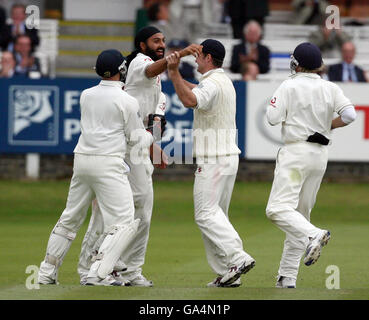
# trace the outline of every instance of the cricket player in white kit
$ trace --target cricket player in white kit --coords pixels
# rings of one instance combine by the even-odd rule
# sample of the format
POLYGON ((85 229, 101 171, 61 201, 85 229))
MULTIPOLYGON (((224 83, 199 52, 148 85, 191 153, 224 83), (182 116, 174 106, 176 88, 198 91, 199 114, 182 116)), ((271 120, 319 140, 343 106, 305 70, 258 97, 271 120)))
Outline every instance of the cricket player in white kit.
POLYGON ((326 169, 328 158, 328 146, 332 129, 345 126, 355 119, 356 113, 353 105, 336 84, 322 79, 318 74, 324 68, 321 53, 318 47, 310 43, 302 43, 296 47, 291 58, 291 70, 294 74, 289 79, 284 81, 273 95, 267 110, 267 120, 272 125, 282 124, 282 138, 285 144, 278 152, 272 188, 266 210, 267 217, 286 233, 286 238, 277 279, 276 288, 295 288, 300 261, 305 251, 304 263, 308 266, 314 264, 320 256, 322 247, 327 244, 330 237, 330 232, 319 228, 310 223, 310 213, 316 201, 316 196, 326 169), (335 112, 339 116, 334 118, 335 112))
POLYGON ((134 219, 134 208, 132 191, 127 177, 128 167, 124 160, 126 155, 127 146, 139 144, 139 148, 148 148, 153 142, 153 136, 146 131, 138 114, 139 107, 137 101, 122 90, 121 78, 126 72, 125 59, 119 51, 112 49, 101 52, 96 61, 96 73, 102 77, 102 81, 98 85, 83 91, 80 98, 81 116, 81 134, 77 145, 74 150, 74 167, 66 207, 51 234, 48 243, 45 258, 40 267, 38 280, 40 284, 57 284, 58 271, 69 248, 85 218, 91 202, 95 196, 98 200, 104 225, 104 237, 98 249, 97 257, 88 272, 86 281, 88 285, 120 286, 124 284, 110 275, 122 252, 127 248, 137 232, 139 221, 134 219))
POLYGON ((238 168, 240 151, 236 143, 236 136, 237 132, 235 123, 236 109, 236 94, 232 82, 221 67, 225 56, 224 46, 218 40, 208 39, 201 43, 202 51, 197 58, 198 70, 202 75, 200 82, 197 86, 186 81, 181 76, 178 69, 180 56, 176 55, 168 57, 168 74, 174 85, 177 94, 185 107, 194 109, 193 137, 193 156, 196 157, 197 169, 195 173, 194 196, 195 220, 201 231, 205 247, 208 263, 217 276, 214 281, 208 283, 208 287, 236 287, 241 284, 240 276, 255 266, 255 260, 244 251, 242 241, 228 218, 228 211, 238 168))
MULTIPOLYGON (((145 126, 148 126, 149 118, 154 118, 155 121, 161 121, 163 131, 165 122, 165 96, 161 91, 161 85, 160 74, 166 70, 168 61, 164 58, 165 48, 165 39, 161 31, 154 27, 150 26, 140 29, 135 38, 135 51, 127 57, 128 70, 125 85, 125 91, 130 95, 136 98, 140 107, 139 112, 145 126)), ((134 286, 152 286, 153 282, 142 275, 142 267, 144 263, 149 234, 153 205, 153 187, 152 180, 153 166, 151 162, 149 149, 143 151, 142 160, 138 162, 131 158, 131 153, 128 148, 126 161, 130 169, 128 177, 133 192, 135 208, 135 218, 140 220, 138 230, 132 243, 124 252, 116 269, 116 279, 134 286)), ((102 221, 99 211, 99 206, 95 203, 88 231, 83 242, 78 270, 83 284, 89 266, 94 258, 96 244, 101 233, 102 221)), ((167 162, 166 156, 157 144, 153 144, 151 155, 154 165, 165 169, 167 162)), ((199 52, 199 45, 191 45, 180 52, 181 57, 199 52)))

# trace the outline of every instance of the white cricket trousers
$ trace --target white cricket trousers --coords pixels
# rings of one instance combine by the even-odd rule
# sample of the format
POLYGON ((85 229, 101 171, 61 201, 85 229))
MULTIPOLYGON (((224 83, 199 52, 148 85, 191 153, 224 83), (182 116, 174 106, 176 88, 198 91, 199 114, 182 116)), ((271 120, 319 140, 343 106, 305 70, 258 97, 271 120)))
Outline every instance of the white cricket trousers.
POLYGON ((300 261, 306 249, 310 237, 316 236, 321 230, 310 223, 310 212, 314 206, 319 188, 326 169, 328 158, 328 151, 327 147, 319 144, 302 141, 285 145, 279 151, 277 157, 273 183, 269 199, 266 210, 266 216, 283 231, 286 233, 286 237, 279 270, 279 276, 290 277, 296 279, 298 272, 300 261))
MULTIPOLYGON (((134 219, 141 219, 135 236, 121 256, 120 261, 126 265, 127 269, 126 273, 133 277, 136 274, 141 274, 144 262, 149 236, 153 205, 153 187, 152 180, 153 166, 151 163, 150 158, 144 159, 138 164, 131 161, 127 152, 126 162, 130 169, 127 176, 133 193, 134 207, 134 219)), ((91 261, 93 250, 103 231, 104 225, 100 211, 101 207, 100 200, 93 202, 91 219, 85 236, 82 245, 79 259, 78 270, 81 280, 85 278, 92 263, 91 261)), ((117 195, 118 199, 123 197, 124 193, 117 195)))
POLYGON ((216 159, 216 163, 204 163, 203 159, 197 158, 197 169, 195 173, 194 191, 194 198, 195 220, 201 232, 205 247, 206 254, 208 262, 212 270, 218 275, 223 276, 231 266, 239 265, 245 261, 253 259, 243 250, 243 244, 240 237, 229 220, 228 215, 228 211, 239 164, 239 155, 233 155, 208 159, 212 162, 216 159))
POLYGON ((120 226, 131 224, 134 219, 134 208, 132 191, 127 176, 127 169, 122 158, 110 156, 99 156, 79 154, 75 154, 74 161, 73 175, 71 181, 67 200, 66 207, 56 225, 57 228, 65 231, 56 233, 52 232, 49 239, 47 250, 47 254, 55 257, 58 262, 56 265, 56 270, 44 261, 41 264, 39 275, 41 278, 56 279, 57 275, 57 269, 60 265, 71 243, 86 217, 87 211, 95 195, 100 206, 101 214, 104 225, 106 231, 113 225, 120 226), (66 238, 59 234, 66 233, 66 238))

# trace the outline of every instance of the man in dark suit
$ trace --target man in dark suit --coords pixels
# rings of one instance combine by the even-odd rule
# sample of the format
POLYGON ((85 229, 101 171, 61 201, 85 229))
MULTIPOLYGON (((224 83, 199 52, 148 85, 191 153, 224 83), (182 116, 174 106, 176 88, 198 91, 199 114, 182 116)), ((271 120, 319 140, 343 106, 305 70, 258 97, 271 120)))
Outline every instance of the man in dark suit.
POLYGON ((366 82, 368 81, 364 72, 360 67, 356 66, 353 62, 355 55, 356 51, 355 46, 352 42, 345 42, 342 46, 341 50, 342 56, 342 62, 338 64, 330 65, 328 71, 328 78, 330 81, 345 82, 366 82))
POLYGON ((11 14, 12 24, 8 24, 4 26, 0 31, 0 46, 2 50, 13 51, 13 47, 15 38, 20 35, 27 35, 31 40, 32 50, 33 52, 35 48, 39 43, 38 30, 34 28, 32 29, 27 28, 25 23, 26 17, 26 11, 25 13, 26 7, 22 4, 14 4, 11 9, 11 14))
POLYGON ((253 62, 257 64, 261 74, 267 73, 270 68, 270 50, 264 45, 260 44, 260 40, 262 32, 261 28, 258 22, 253 20, 245 25, 244 30, 244 40, 240 44, 233 46, 231 65, 230 69, 234 73, 241 73, 241 64, 249 62, 253 62))

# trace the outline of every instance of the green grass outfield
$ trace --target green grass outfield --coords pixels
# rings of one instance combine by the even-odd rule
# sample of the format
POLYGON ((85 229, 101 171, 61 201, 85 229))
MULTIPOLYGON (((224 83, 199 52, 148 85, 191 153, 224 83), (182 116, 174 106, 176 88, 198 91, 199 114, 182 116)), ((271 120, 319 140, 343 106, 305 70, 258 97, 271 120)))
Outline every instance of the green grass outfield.
POLYGON ((28 265, 39 265, 44 256, 49 234, 64 208, 68 189, 69 181, 39 182, 0 181, 0 299, 91 299, 156 300, 223 300, 278 299, 369 299, 369 184, 323 184, 319 193, 316 206, 312 213, 312 222, 331 231, 332 237, 328 246, 324 248, 320 260, 311 267, 301 266, 296 290, 284 290, 274 288, 284 238, 284 234, 267 219, 264 212, 270 189, 271 183, 236 183, 230 209, 230 219, 244 242, 244 247, 256 260, 256 267, 242 278, 243 285, 238 288, 207 288, 205 284, 215 278, 207 263, 200 233, 193 218, 192 182, 155 182, 155 203, 144 274, 154 281, 154 288, 80 287, 76 268, 81 242, 87 226, 87 220, 72 245, 60 270, 60 286, 43 286, 38 290, 28 290, 25 285, 28 275, 25 271, 28 265), (340 273, 340 290, 328 290, 325 285, 328 275, 325 269, 330 265, 338 265, 340 273))

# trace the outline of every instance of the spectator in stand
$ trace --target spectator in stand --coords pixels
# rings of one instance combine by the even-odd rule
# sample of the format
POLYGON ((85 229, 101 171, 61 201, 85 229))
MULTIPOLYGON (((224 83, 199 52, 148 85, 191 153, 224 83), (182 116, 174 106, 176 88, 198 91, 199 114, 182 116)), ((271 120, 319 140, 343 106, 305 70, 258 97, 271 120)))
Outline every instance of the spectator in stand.
POLYGON ((14 47, 14 55, 16 63, 15 70, 15 76, 25 76, 31 78, 37 78, 41 77, 41 73, 40 64, 39 60, 32 54, 32 49, 31 38, 27 35, 18 35, 15 40, 14 47))
POLYGON ((170 42, 173 38, 182 38, 184 39, 188 37, 185 34, 185 28, 179 28, 180 24, 176 24, 171 21, 169 14, 169 9, 167 5, 159 2, 153 4, 148 10, 149 25, 154 26, 160 30, 163 34, 166 42, 170 42))
POLYGON ((342 31, 342 28, 336 29, 328 29, 325 24, 324 20, 318 30, 311 33, 309 37, 309 41, 319 47, 321 51, 323 58, 338 58, 340 55, 341 48, 344 43, 351 40, 351 38, 346 32, 342 31))
POLYGON ((254 20, 258 22, 262 27, 265 21, 265 17, 269 15, 269 5, 268 0, 228 0, 228 13, 231 19, 231 23, 233 31, 233 37, 236 39, 242 39, 243 35, 243 28, 249 21, 254 20))
POLYGON ((1 53, 1 57, 0 68, 1 66, 0 73, 0 78, 9 78, 13 77, 15 70, 15 60, 13 54, 10 52, 6 51, 1 53))
POLYGON ((230 69, 234 73, 241 73, 241 65, 246 62, 253 62, 257 64, 260 73, 263 74, 268 72, 270 68, 270 50, 265 46, 260 43, 262 32, 261 27, 258 22, 252 20, 244 26, 244 35, 243 40, 240 44, 233 46, 231 65, 230 69))
POLYGON ((329 1, 323 0, 293 0, 291 6, 292 4, 293 12, 291 22, 293 24, 319 24, 322 19, 326 17, 325 11, 327 6, 330 5, 329 1))
POLYGON ((15 38, 20 35, 27 35, 31 40, 31 47, 33 52, 35 48, 39 43, 38 30, 34 28, 32 29, 27 28, 25 23, 26 17, 26 7, 22 4, 14 4, 11 9, 11 15, 12 23, 5 26, 1 32, 0 37, 0 45, 3 50, 13 51, 13 46, 15 38))
POLYGON ((204 36, 203 31, 203 27, 215 22, 219 22, 222 14, 219 10, 222 8, 216 2, 220 0, 170 0, 170 14, 171 20, 176 26, 181 26, 181 31, 186 34, 177 35, 177 37, 187 40, 192 43, 196 43, 196 40, 204 36))
POLYGON ((241 69, 242 80, 246 81, 257 80, 257 78, 259 74, 259 68, 257 64, 253 62, 247 62, 242 64, 241 69))
POLYGON ((149 25, 148 10, 154 3, 159 2, 158 0, 144 0, 143 3, 143 7, 136 10, 135 26, 134 37, 140 29, 149 25))
POLYGON ((342 57, 342 62, 340 63, 329 66, 328 73, 328 77, 330 81, 347 82, 368 82, 368 80, 363 69, 353 63, 355 57, 356 51, 355 45, 351 42, 345 42, 342 46, 342 51, 341 49, 342 57))
MULTIPOLYGON (((182 77, 186 80, 198 80, 199 76, 199 75, 196 70, 197 69, 197 65, 193 56, 186 56, 188 57, 183 57, 180 61, 179 67, 179 71, 182 77)), ((168 56, 176 51, 179 51, 190 45, 187 40, 173 39, 167 44, 168 51, 166 55, 168 56)), ((169 79, 168 76, 168 72, 166 69, 165 71, 161 76, 161 80, 165 81, 169 79)))

